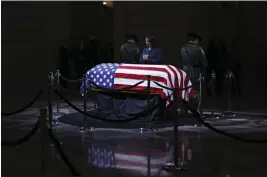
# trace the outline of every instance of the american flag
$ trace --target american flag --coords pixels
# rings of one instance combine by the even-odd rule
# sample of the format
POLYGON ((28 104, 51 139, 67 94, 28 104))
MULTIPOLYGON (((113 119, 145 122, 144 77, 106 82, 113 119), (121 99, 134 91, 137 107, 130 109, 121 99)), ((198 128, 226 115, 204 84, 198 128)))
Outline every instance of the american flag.
MULTIPOLYGON (((105 64, 100 64, 94 67, 87 71, 86 76, 86 80, 89 80, 104 88, 113 88, 114 84, 114 79, 115 71, 119 68, 120 64, 112 63, 103 63, 105 64)), ((82 96, 83 94, 84 86, 84 82, 82 82, 80 89, 82 96)), ((87 88, 90 88, 95 87, 95 86, 88 82, 87 83, 87 88)))
MULTIPOLYGON (((147 175, 148 171, 148 167, 147 169, 148 163, 148 156, 146 152, 138 152, 134 151, 130 152, 125 152, 123 149, 119 148, 114 148, 114 149, 107 145, 105 146, 102 144, 93 144, 88 150, 88 163, 95 167, 102 168, 115 168, 120 169, 129 170, 136 173, 144 175, 147 175)), ((156 175, 165 176, 168 174, 164 172, 160 172, 161 170, 162 165, 166 156, 166 152, 156 151, 152 151, 154 152, 150 152, 150 173, 152 176, 156 175)))
POLYGON ((115 155, 111 148, 111 147, 103 145, 98 144, 94 144, 89 148, 88 149, 88 163, 96 167, 105 168, 115 168, 116 166, 115 159, 115 155))
MULTIPOLYGON (((150 156, 150 172, 151 176, 157 175, 158 176, 169 176, 169 174, 161 170, 163 164, 167 162, 173 162, 173 145, 170 149, 167 143, 165 150, 161 150, 157 149, 151 150, 146 149, 141 150, 140 148, 129 147, 131 143, 128 143, 128 145, 120 145, 116 147, 112 147, 107 144, 97 143, 93 144, 88 149, 88 163, 95 167, 102 168, 115 168, 120 169, 129 170, 138 174, 147 175, 148 171, 148 151, 150 156)), ((191 160, 192 156, 192 151, 191 147, 188 142, 182 141, 184 142, 179 143, 178 153, 179 157, 178 158, 180 162, 183 158, 187 162, 191 160)))
MULTIPOLYGON (((134 85, 141 81, 145 81, 137 87, 132 88, 132 90, 139 91, 145 91, 147 87, 147 75, 151 76, 150 81, 151 92, 161 95, 161 97, 167 101, 167 105, 173 99, 173 95, 172 91, 163 88, 155 84, 153 81, 155 81, 164 86, 171 88, 184 88, 192 85, 187 74, 183 71, 175 66, 169 65, 154 65, 132 64, 125 64, 103 63, 105 64, 100 64, 89 70, 86 74, 87 79, 93 81, 98 85, 102 87, 107 88, 119 89, 134 85)), ((187 101, 194 96, 194 89, 190 88, 179 93, 182 98, 187 101)), ((95 87, 87 82, 87 88, 95 87)), ((81 93, 83 93, 83 82, 81 88, 81 93)))

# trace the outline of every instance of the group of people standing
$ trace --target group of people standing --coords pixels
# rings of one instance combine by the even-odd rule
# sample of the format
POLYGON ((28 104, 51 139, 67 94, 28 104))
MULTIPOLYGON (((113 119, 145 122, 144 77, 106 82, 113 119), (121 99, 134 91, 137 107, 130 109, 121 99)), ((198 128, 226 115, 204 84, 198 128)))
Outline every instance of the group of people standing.
POLYGON ((132 34, 126 34, 125 36, 127 40, 126 43, 121 46, 120 51, 120 61, 121 63, 144 64, 162 64, 162 50, 158 45, 156 38, 153 36, 147 36, 144 41, 146 46, 143 50, 142 53, 137 46, 137 44, 138 40, 136 36, 132 34))
MULTIPOLYGON (((204 83, 208 84, 211 79, 211 73, 214 72, 216 73, 216 83, 215 90, 217 95, 221 95, 224 87, 223 86, 226 72, 231 70, 236 75, 237 85, 239 91, 242 85, 238 82, 243 78, 238 77, 242 71, 241 72, 239 64, 239 69, 237 73, 236 65, 233 61, 235 60, 229 56, 225 45, 223 41, 221 40, 212 39, 209 44, 206 54, 201 46, 202 38, 198 35, 194 33, 188 33, 188 43, 182 46, 180 51, 182 64, 182 68, 190 77, 192 84, 196 85, 195 90, 198 91, 200 90, 198 82, 201 73, 206 78, 204 83)), ((121 46, 120 51, 120 63, 145 64, 163 64, 162 50, 159 46, 155 37, 153 36, 147 36, 144 41, 146 46, 141 52, 137 46, 138 39, 135 35, 131 34, 126 34, 125 36, 127 40, 126 43, 121 46)), ((207 92, 208 94, 212 91, 207 88, 207 92)))
MULTIPOLYGON (((242 70, 241 64, 237 64, 231 61, 230 57, 227 54, 226 47, 223 41, 214 39, 210 41, 206 54, 200 45, 202 40, 200 36, 194 33, 188 33, 188 43, 181 47, 181 54, 182 68, 190 77, 193 84, 194 84, 198 81, 200 73, 203 73, 207 84, 211 78, 212 71, 216 72, 216 91, 219 95, 222 91, 225 73, 229 70, 232 70, 236 77, 239 91, 241 87, 238 80, 242 80, 240 74, 242 70)), ((66 77, 71 78, 81 78, 84 73, 89 69, 100 63, 104 63, 113 62, 113 49, 112 44, 108 44, 105 48, 102 49, 95 37, 90 37, 90 39, 78 38, 74 44, 66 43, 60 46, 59 51, 59 58, 58 68, 60 69, 60 73, 66 77), (70 60, 72 63, 74 74, 71 74, 70 60)), ((120 63, 139 64, 163 64, 163 59, 162 50, 155 36, 147 36, 144 41, 145 47, 141 52, 137 44, 139 41, 135 34, 125 34, 126 41, 120 48, 120 63)), ((67 86, 66 82, 62 81, 63 88, 67 86)), ((200 90, 197 86, 195 90, 200 90)))
MULTIPOLYGON (((198 80, 201 72, 205 77, 206 83, 210 82, 211 77, 211 73, 214 71, 216 74, 216 90, 219 95, 222 91, 225 74, 228 70, 236 71, 235 64, 231 60, 226 49, 225 43, 221 40, 212 39, 209 43, 206 53, 201 46, 202 38, 198 35, 194 33, 188 33, 188 43, 181 47, 181 56, 182 64, 181 68, 189 75, 193 84, 195 84, 198 80)), ((120 63, 145 64, 163 64, 162 49, 160 48, 156 39, 154 36, 149 36, 145 37, 145 47, 141 52, 139 49, 137 44, 138 42, 136 35, 132 34, 125 34, 126 42, 121 46, 120 51, 120 63)), ((238 75, 237 72, 233 74, 238 75)), ((196 89, 199 90, 198 86, 196 89)), ((210 91, 208 89, 208 94, 210 91)))

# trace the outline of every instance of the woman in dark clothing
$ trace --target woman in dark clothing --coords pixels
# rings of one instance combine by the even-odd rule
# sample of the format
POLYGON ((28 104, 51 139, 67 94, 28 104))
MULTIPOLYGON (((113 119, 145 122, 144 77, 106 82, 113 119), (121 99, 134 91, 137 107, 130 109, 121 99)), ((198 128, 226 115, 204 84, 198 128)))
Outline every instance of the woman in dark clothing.
POLYGON ((141 54, 140 59, 140 64, 161 64, 162 62, 162 50, 158 45, 155 37, 154 36, 150 36, 145 38, 146 48, 144 48, 141 54))

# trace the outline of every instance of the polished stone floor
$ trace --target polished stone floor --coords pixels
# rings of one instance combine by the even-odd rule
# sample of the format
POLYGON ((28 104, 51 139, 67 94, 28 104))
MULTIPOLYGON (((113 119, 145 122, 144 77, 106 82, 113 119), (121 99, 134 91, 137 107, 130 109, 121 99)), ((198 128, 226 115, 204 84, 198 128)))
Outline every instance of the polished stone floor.
MULTIPOLYGON (((137 129, 109 129, 97 128, 91 131, 85 132, 79 131, 77 127, 60 123, 53 124, 53 131, 57 138, 62 144, 62 149, 75 167, 83 176, 98 177, 105 177, 156 176, 209 177, 262 177, 267 176, 267 170, 266 166, 267 162, 267 144, 257 144, 240 142, 218 134, 211 131, 204 127, 197 127, 193 125, 187 125, 179 126, 179 146, 177 150, 173 148, 172 141, 172 127, 164 128, 152 133, 148 132, 142 133, 137 129), (162 165, 173 160, 172 155, 174 150, 178 151, 179 156, 179 160, 187 163, 188 170, 179 172, 175 174, 168 173, 162 170, 162 165)), ((27 142, 16 147, 6 147, 2 146, 2 175, 7 177, 12 176, 72 176, 70 171, 51 142, 46 142, 43 151, 41 133, 38 132, 27 142)), ((267 140, 267 120, 262 116, 238 116, 234 119, 225 119, 214 122, 210 122, 213 126, 219 129, 242 137, 248 139, 263 139, 267 140)), ((13 141, 19 139, 29 131, 38 118, 40 104, 34 108, 31 108, 23 113, 14 116, 6 117, 2 117, 2 141, 13 141)), ((73 110, 64 107, 63 112, 73 112, 73 110)), ((82 104, 78 102, 74 104, 82 108, 82 104)))

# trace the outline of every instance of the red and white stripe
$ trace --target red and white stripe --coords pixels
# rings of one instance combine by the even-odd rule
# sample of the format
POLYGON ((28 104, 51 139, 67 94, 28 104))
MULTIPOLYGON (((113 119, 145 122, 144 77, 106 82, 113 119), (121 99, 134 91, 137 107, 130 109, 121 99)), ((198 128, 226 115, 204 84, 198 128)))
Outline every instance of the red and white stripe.
MULTIPOLYGON (((118 148, 116 149, 115 150, 115 158, 116 168, 128 170, 130 170, 139 174, 144 175, 146 176, 148 172, 148 152, 136 151, 135 148, 132 150, 130 149, 118 148)), ((174 146, 170 147, 168 143, 166 142, 165 146, 165 150, 162 150, 164 149, 158 147, 158 150, 152 150, 149 151, 150 157, 150 172, 151 176, 169 176, 172 175, 168 173, 163 170, 161 170, 163 164, 167 162, 173 162, 173 160, 174 146)), ((177 150, 178 152, 178 159, 181 163, 181 161, 185 161, 186 162, 191 160, 192 158, 192 150, 191 143, 189 139, 186 138, 180 142, 177 150)), ((130 146, 136 142, 129 142, 128 145, 130 146)))
MULTIPOLYGON (((148 164, 147 155, 145 154, 132 152, 130 153, 121 153, 117 152, 116 154, 115 152, 116 168, 121 169, 130 170, 138 174, 144 175, 146 176, 148 172, 148 164)), ((152 153, 150 159, 150 172, 151 176, 157 175, 160 176, 169 176, 169 174, 163 171, 161 171, 162 164, 164 163, 164 158, 165 160, 166 153, 158 152, 156 153, 152 153)))
MULTIPOLYGON (((144 82, 138 86, 132 89, 138 91, 145 91, 147 87, 147 76, 150 75, 151 77, 150 81, 151 92, 161 95, 161 97, 167 101, 167 104, 173 100, 173 95, 172 91, 163 88, 155 84, 153 81, 155 81, 164 86, 171 88, 184 88, 192 85, 186 73, 180 69, 174 66, 170 65, 154 65, 132 64, 123 64, 115 71, 114 82, 114 89, 118 89, 133 85, 139 82, 144 80, 144 82)), ((194 89, 191 88, 187 90, 183 90, 179 95, 185 100, 188 101, 190 97, 194 96, 194 89)))

